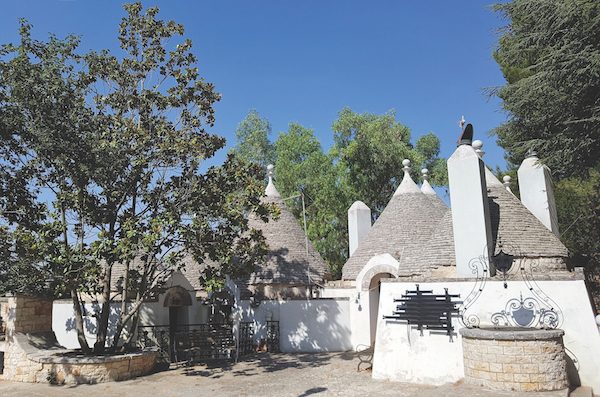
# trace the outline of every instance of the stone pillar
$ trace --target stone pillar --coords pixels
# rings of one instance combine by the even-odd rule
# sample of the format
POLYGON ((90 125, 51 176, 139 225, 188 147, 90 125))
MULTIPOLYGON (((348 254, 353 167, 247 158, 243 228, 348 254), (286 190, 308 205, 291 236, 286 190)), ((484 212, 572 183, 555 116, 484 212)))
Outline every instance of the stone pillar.
POLYGON ((355 201, 348 210, 348 221, 349 243, 349 255, 351 256, 357 248, 359 244, 367 234, 371 226, 371 210, 366 204, 360 201, 355 201))
POLYGON ((35 333, 52 332, 52 301, 46 299, 36 298, 19 295, 18 296, 10 297, 6 305, 6 334, 3 378, 7 380, 27 382, 31 382, 35 381, 35 375, 36 371, 41 370, 42 365, 38 363, 34 363, 29 360, 25 352, 15 339, 17 334, 35 333))
POLYGON ((558 222, 550 169, 546 166, 541 164, 535 154, 532 154, 523 161, 518 170, 518 179, 521 201, 530 212, 534 215, 552 232, 557 236, 559 236, 558 222))
MULTIPOLYGON (((459 145, 447 162, 454 237, 457 277, 476 277, 469 265, 470 261, 480 259, 487 268, 492 247, 491 231, 485 171, 485 165, 468 141, 459 145)), ((493 276, 493 269, 489 268, 493 276)))

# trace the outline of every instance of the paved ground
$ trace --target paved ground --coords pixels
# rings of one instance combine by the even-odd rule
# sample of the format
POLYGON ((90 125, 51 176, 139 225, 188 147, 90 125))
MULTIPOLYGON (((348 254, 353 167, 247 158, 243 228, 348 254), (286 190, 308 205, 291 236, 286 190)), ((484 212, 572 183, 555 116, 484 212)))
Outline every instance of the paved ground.
POLYGON ((336 353, 334 354, 314 354, 278 355, 259 354, 239 363, 228 365, 223 363, 174 369, 129 381, 91 385, 65 386, 52 386, 45 384, 24 384, 0 381, 0 397, 7 397, 145 397, 186 397, 207 396, 211 397, 242 396, 281 397, 288 396, 301 397, 342 396, 346 397, 359 396, 363 397, 374 396, 463 397, 473 396, 492 397, 556 397, 565 395, 558 393, 527 393, 493 392, 461 384, 449 384, 437 387, 372 380, 370 371, 357 372, 356 368, 358 361, 352 353, 336 353))

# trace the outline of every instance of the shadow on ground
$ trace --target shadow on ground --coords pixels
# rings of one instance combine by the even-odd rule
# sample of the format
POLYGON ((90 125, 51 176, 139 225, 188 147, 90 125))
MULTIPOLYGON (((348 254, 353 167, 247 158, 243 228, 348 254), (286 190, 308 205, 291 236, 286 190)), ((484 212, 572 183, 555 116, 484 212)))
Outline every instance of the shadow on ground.
MULTIPOLYGON (((259 353, 241 358, 238 363, 222 360, 216 360, 183 369, 183 373, 187 376, 199 376, 217 379, 228 373, 234 376, 252 376, 264 373, 270 373, 280 371, 291 368, 298 369, 320 367, 328 364, 332 358, 332 354, 324 353, 271 354, 269 353, 259 353)), ((345 352, 334 355, 344 360, 352 360, 357 359, 355 352, 345 352)), ((322 392, 321 388, 314 388, 306 391, 302 396, 306 396, 322 392)))

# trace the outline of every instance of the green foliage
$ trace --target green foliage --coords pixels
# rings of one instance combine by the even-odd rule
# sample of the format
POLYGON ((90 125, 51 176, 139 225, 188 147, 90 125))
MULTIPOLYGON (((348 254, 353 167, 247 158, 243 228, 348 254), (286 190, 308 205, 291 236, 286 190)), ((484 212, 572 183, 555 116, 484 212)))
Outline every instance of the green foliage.
POLYGON ((86 350, 80 309, 82 292, 100 300, 102 305, 98 319, 95 351, 103 351, 106 341, 111 299, 117 297, 131 305, 122 304, 113 346, 118 346, 121 331, 129 321, 133 321, 142 302, 161 288, 172 273, 185 265, 184 254, 189 252, 200 264, 208 258, 220 265, 208 267, 201 280, 208 286, 222 285, 226 276, 246 275, 267 252, 261 233, 248 227, 247 214, 255 211, 265 220, 272 210, 259 202, 264 170, 231 155, 222 166, 210 168, 204 175, 198 171, 199 163, 224 146, 224 139, 206 132, 205 127, 214 124, 214 103, 220 99, 212 84, 200 77, 190 39, 177 40, 185 32, 182 25, 157 19, 158 7, 143 9, 141 3, 125 4, 126 15, 121 21, 118 38, 123 56, 118 57, 107 51, 76 54, 78 40, 72 36, 62 41, 52 36, 48 42, 32 41, 29 24, 22 22, 20 44, 3 46, 0 55, 0 127, 4 160, 0 166, 0 187, 3 192, 17 192, 14 198, 0 200, 4 223, 1 228, 0 291, 56 294, 69 293, 73 299, 80 342, 86 350), (126 266, 126 276, 116 295, 110 279, 115 264, 126 266))
MULTIPOLYGON (((347 255, 347 220, 339 215, 345 213, 348 199, 344 187, 339 183, 338 170, 334 165, 332 158, 324 153, 313 131, 293 122, 286 133, 281 133, 275 143, 276 157, 275 169, 276 185, 282 197, 286 198, 296 196, 300 193, 304 194, 307 222, 307 232, 316 249, 329 264, 331 273, 336 277, 339 273, 347 255)), ((302 209, 302 201, 300 196, 285 202, 299 221, 303 222, 302 209)))
POLYGON ((236 139, 236 145, 233 150, 236 155, 246 161, 253 162, 265 167, 269 164, 274 164, 275 160, 275 150, 274 145, 270 142, 269 137, 271 133, 271 126, 267 119, 262 117, 256 110, 251 110, 244 120, 242 120, 235 131, 236 139))
POLYGON ((396 121, 395 114, 391 112, 381 115, 367 113, 359 114, 346 107, 339 113, 338 118, 333 124, 335 144, 331 151, 344 182, 348 187, 353 200, 360 200, 366 203, 372 210, 375 218, 382 212, 403 176, 403 159, 411 159, 413 179, 420 180, 420 168, 426 166, 431 168, 431 184, 442 185, 446 184, 445 162, 437 158, 439 151, 439 139, 431 133, 420 137, 415 147, 410 141, 410 129, 396 121))
POLYGON ((597 0, 515 0, 497 5, 496 9, 506 16, 509 23, 500 39, 494 55, 508 83, 496 91, 509 117, 508 121, 495 130, 501 146, 507 150, 509 161, 518 165, 529 149, 535 149, 543 162, 561 176, 584 174, 590 168, 598 164, 600 145, 600 5, 597 0))
MULTIPOLYGON (((276 185, 283 198, 287 198, 286 203, 298 220, 302 222, 302 201, 298 194, 303 193, 305 201, 308 235, 317 250, 329 265, 332 276, 338 278, 348 255, 347 210, 355 200, 361 200, 371 207, 375 220, 388 202, 403 176, 402 162, 406 157, 413 161, 413 178, 419 181, 420 167, 428 167, 434 184, 446 185, 446 162, 439 158, 439 140, 432 132, 420 137, 414 147, 410 142, 410 132, 408 128, 396 121, 393 111, 382 115, 365 113, 360 115, 345 107, 333 125, 334 145, 329 152, 325 153, 313 131, 295 123, 290 124, 287 132, 280 134, 274 144, 276 161, 275 166, 276 185)), ((266 160, 254 159, 264 164, 266 160)))
POLYGON ((559 226, 561 233, 561 239, 573 255, 574 264, 585 268, 587 277, 596 301, 596 306, 600 308, 600 168, 590 170, 588 178, 575 177, 567 178, 560 181, 555 185, 555 199, 558 210, 559 226))

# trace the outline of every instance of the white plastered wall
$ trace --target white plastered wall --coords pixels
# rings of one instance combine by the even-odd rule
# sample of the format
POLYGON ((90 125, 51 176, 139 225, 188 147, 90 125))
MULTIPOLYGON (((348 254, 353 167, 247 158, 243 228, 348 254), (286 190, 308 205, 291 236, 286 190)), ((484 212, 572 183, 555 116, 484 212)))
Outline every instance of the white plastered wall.
MULTIPOLYGON (((53 304, 53 329, 60 344, 68 348, 79 348, 75 327, 75 317, 71 300, 56 300, 53 304)), ((204 305, 195 299, 195 292, 189 281, 179 272, 175 272, 166 283, 165 288, 178 285, 188 290, 192 298, 192 306, 187 307, 188 320, 190 324, 207 323, 210 306, 204 305)), ((169 325, 169 308, 163 306, 165 294, 161 294, 156 302, 143 303, 140 309, 139 325, 169 325)), ((85 303, 85 315, 84 320, 86 338, 91 346, 95 343, 96 319, 92 317, 95 312, 100 310, 100 304, 94 303, 85 303)), ((113 302, 111 306, 109 321, 108 343, 112 343, 112 337, 114 333, 118 316, 121 311, 121 302, 113 302)), ((123 336, 127 335, 127 328, 123 336)))
POLYGON ((352 349, 349 316, 349 300, 344 298, 330 299, 291 300, 269 300, 261 302, 258 307, 252 307, 249 301, 241 301, 237 306, 237 316, 242 321, 253 321, 255 331, 255 341, 266 338, 266 321, 268 312, 274 321, 279 321, 280 333, 280 347, 282 352, 312 352, 347 351, 352 349))
MULTIPOLYGON (((382 282, 379 320, 373 367, 373 378, 407 382, 430 384, 440 384, 457 381, 464 377, 461 337, 457 333, 462 326, 456 318, 453 322, 455 331, 452 343, 446 333, 435 333, 425 330, 424 336, 420 336, 418 331, 401 322, 383 319, 383 315, 391 315, 397 305, 392 299, 401 297, 406 291, 415 289, 415 283, 382 282)), ((538 281, 536 285, 556 303, 556 309, 562 313, 561 329, 565 331, 564 342, 570 356, 573 361, 582 384, 600 391, 600 335, 594 320, 594 316, 583 279, 570 281, 538 281)), ((467 314, 476 314, 479 318, 482 326, 489 325, 491 314, 505 309, 508 299, 531 296, 528 286, 522 281, 508 281, 506 290, 501 281, 488 281, 480 296, 470 308, 467 314)), ((418 283, 421 290, 432 290, 437 294, 442 294, 447 287, 450 294, 460 294, 460 299, 465 299, 473 288, 475 282, 461 281, 418 283)))

